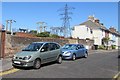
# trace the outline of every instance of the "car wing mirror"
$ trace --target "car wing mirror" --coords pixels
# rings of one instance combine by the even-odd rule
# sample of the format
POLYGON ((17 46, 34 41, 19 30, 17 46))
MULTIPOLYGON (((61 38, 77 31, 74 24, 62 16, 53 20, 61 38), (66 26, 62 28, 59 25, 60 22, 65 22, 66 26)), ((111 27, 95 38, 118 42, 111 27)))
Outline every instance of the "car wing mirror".
POLYGON ((79 48, 76 48, 77 51, 79 48))
POLYGON ((46 49, 41 49, 41 52, 44 52, 45 50, 46 49))

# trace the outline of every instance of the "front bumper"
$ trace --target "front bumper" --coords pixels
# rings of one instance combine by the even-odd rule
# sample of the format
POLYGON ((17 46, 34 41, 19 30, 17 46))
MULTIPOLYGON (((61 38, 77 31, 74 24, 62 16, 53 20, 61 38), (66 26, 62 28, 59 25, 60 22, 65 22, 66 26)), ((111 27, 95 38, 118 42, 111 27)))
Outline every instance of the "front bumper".
POLYGON ((63 59, 72 59, 72 56, 62 56, 63 59))
POLYGON ((28 61, 30 62, 16 60, 12 60, 12 64, 13 66, 24 67, 32 67, 34 65, 34 61, 28 61))

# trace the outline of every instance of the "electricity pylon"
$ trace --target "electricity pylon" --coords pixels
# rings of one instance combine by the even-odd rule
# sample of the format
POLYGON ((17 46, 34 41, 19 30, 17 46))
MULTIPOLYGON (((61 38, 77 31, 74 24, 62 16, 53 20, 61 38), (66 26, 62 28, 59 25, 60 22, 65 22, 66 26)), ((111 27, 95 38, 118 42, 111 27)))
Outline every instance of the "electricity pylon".
POLYGON ((63 11, 62 15, 61 13, 60 15, 64 16, 60 19, 63 20, 63 24, 62 25, 64 33, 64 37, 70 37, 71 35, 70 21, 68 20, 72 19, 69 15, 73 13, 68 10, 74 9, 76 9, 72 7, 68 7, 67 3, 64 8, 63 8, 58 11, 63 11))
MULTIPOLYGON (((43 28, 45 33, 45 28, 48 27, 43 25, 47 23, 45 22, 37 22, 38 26, 40 23, 40 27, 38 27, 40 30, 40 34, 43 30, 43 28)), ((38 31, 37 30, 37 32, 38 32, 38 31)))
POLYGON ((13 20, 6 20, 6 31, 8 31, 8 23, 10 23, 10 27, 9 31, 12 32, 12 23, 17 21, 13 20))

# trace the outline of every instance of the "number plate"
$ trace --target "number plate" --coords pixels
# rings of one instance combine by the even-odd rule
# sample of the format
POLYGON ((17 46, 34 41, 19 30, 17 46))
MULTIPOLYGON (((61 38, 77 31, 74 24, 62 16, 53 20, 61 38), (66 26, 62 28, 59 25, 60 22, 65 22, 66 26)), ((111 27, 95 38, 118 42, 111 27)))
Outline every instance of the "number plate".
POLYGON ((14 61, 14 63, 19 64, 22 62, 16 61, 14 61))

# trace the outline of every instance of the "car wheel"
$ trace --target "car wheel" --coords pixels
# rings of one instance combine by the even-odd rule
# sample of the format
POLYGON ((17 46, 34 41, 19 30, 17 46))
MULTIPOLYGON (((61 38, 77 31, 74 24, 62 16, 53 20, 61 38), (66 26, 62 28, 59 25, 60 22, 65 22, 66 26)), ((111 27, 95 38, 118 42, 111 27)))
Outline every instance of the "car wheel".
POLYGON ((76 55, 74 53, 72 56, 72 60, 75 61, 76 59, 76 55))
POLYGON ((11 65, 15 68, 19 68, 17 66, 13 65, 11 65))
POLYGON ((84 56, 86 59, 88 57, 88 53, 86 52, 84 56))
POLYGON ((39 69, 41 66, 41 61, 38 59, 36 59, 34 63, 34 67, 35 69, 39 69))
POLYGON ((57 63, 61 64, 62 62, 62 56, 59 56, 57 60, 57 63))

